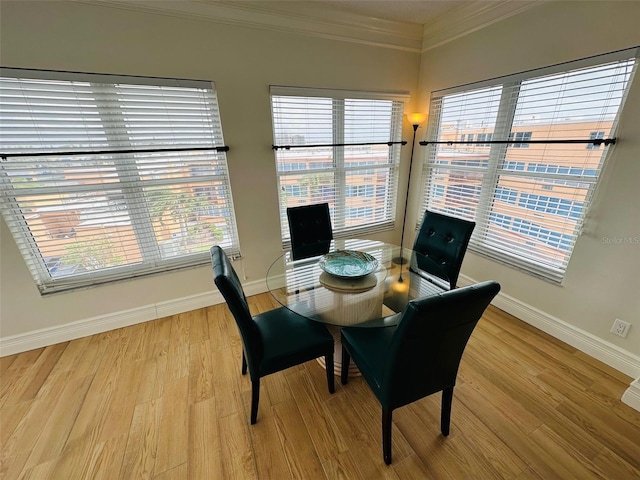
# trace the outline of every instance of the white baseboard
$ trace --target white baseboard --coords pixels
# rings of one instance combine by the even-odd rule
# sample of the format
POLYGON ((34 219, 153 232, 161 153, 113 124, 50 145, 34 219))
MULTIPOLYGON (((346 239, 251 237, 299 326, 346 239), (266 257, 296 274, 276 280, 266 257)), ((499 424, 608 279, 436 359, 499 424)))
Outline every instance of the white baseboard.
MULTIPOLYGON (((500 291, 492 303, 498 308, 535 327, 593 357, 621 372, 634 378, 640 377, 640 357, 617 346, 520 301, 500 291)), ((460 286, 476 283, 473 279, 461 275, 459 281, 460 286)))
MULTIPOLYGON (((632 377, 637 378, 640 374, 640 357, 574 326, 520 301, 500 291, 492 303, 496 307, 595 358, 615 369, 632 377)), ((625 393, 622 398, 625 403, 640 411, 640 386, 637 379, 625 393)), ((461 275, 458 282, 460 286, 476 283, 472 278, 461 275)))
POLYGON ((117 312, 111 314, 93 317, 61 325, 32 331, 7 337, 0 338, 0 356, 5 356, 23 352, 59 343, 120 328, 155 319, 157 314, 154 304, 143 307, 117 312))
POLYGON ((640 378, 631 383, 631 385, 625 392, 622 397, 622 401, 636 410, 640 412, 640 378))
MULTIPOLYGON (((7 337, 0 338, 0 357, 14 354, 116 329, 188 311, 222 303, 223 299, 220 293, 215 289, 210 292, 179 298, 142 307, 89 318, 57 326, 32 331, 7 337)), ((247 296, 254 295, 266 291, 266 284, 263 280, 246 283, 243 287, 247 296)))
MULTIPOLYGON (((0 338, 0 357, 30 350, 160 318, 224 302, 217 289, 209 292, 157 303, 138 308, 90 318, 66 324, 7 337, 0 338)), ((624 350, 589 333, 547 314, 504 293, 499 293, 492 303, 498 308, 601 361, 615 369, 635 378, 640 377, 640 357, 624 350)), ((633 382, 623 396, 623 401, 640 412, 640 379, 633 382)), ((264 279, 245 284, 244 289, 247 297, 267 291, 264 279)), ((476 282, 469 277, 461 276, 459 280, 460 285, 468 285, 476 282)))

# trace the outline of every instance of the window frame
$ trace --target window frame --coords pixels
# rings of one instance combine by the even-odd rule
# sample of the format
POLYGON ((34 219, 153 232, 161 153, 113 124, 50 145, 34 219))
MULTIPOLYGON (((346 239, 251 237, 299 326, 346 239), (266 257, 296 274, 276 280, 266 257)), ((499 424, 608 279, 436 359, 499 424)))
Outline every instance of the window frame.
MULTIPOLYGON (((325 187, 330 189, 329 196, 333 196, 336 204, 330 206, 334 238, 347 238, 366 235, 395 228, 398 177, 401 155, 401 144, 394 144, 388 148, 388 161, 383 165, 373 165, 349 159, 346 146, 336 145, 325 148, 331 148, 332 165, 325 168, 308 168, 303 171, 313 173, 331 173, 334 177, 333 184, 325 187), (388 172, 389 183, 383 208, 375 202, 380 196, 379 186, 362 183, 349 185, 347 179, 350 173, 361 175, 366 180, 376 176, 377 172, 388 172), (388 217, 381 221, 370 224, 347 226, 347 215, 354 212, 369 213, 374 216, 379 214, 381 208, 388 213, 388 217), (373 202, 369 205, 350 205, 348 199, 373 202), (360 186, 367 195, 356 194, 348 196, 355 191, 360 192, 360 186)), ((270 89, 272 122, 274 135, 274 145, 278 145, 277 133, 279 124, 274 109, 274 97, 293 97, 330 99, 332 103, 333 144, 349 144, 345 140, 345 102, 352 100, 358 101, 364 100, 392 102, 391 115, 389 127, 392 137, 384 141, 401 142, 404 111, 404 105, 409 98, 408 92, 377 92, 280 86, 272 85, 270 89)), ((279 160, 279 149, 274 148, 280 213, 282 243, 285 249, 291 247, 286 214, 286 198, 282 196, 283 187, 282 182, 286 177, 299 175, 301 171, 284 171, 279 160)), ((316 202, 306 203, 296 202, 297 206, 316 202)))
MULTIPOLYGON (((518 107, 520 87, 525 81, 611 64, 633 61, 628 71, 628 81, 610 129, 609 138, 614 136, 617 123, 638 66, 638 47, 629 49, 484 81, 432 92, 427 139, 440 140, 442 107, 445 97, 462 94, 477 95, 483 90, 495 94, 499 88, 498 99, 492 105, 496 105, 493 141, 520 140, 521 144, 495 143, 491 145, 486 169, 460 166, 458 175, 479 175, 482 183, 481 192, 472 208, 437 207, 435 203, 440 197, 433 190, 438 178, 443 179, 454 167, 437 163, 437 152, 440 147, 427 141, 428 147, 424 152, 423 177, 425 192, 422 202, 423 209, 431 209, 475 221, 477 225, 468 247, 475 253, 492 259, 553 283, 562 283, 574 247, 587 215, 588 207, 612 146, 603 150, 585 154, 602 155, 597 169, 584 167, 579 171, 571 167, 555 166, 536 162, 535 154, 524 151, 507 153, 509 148, 529 148, 532 135, 527 129, 527 124, 518 124, 517 131, 513 123, 518 107), (533 258, 522 258, 514 253, 529 242, 521 238, 509 252, 508 236, 502 236, 497 244, 491 237, 489 224, 496 224, 496 213, 509 213, 508 209, 504 212, 493 209, 495 202, 501 199, 514 205, 521 204, 519 189, 514 197, 500 180, 506 176, 515 180, 526 182, 528 177, 542 183, 546 179, 559 188, 571 186, 586 189, 585 198, 566 206, 560 200, 554 209, 548 202, 543 212, 533 212, 534 217, 522 217, 518 219, 517 214, 510 213, 512 225, 530 232, 538 232, 537 241, 545 234, 549 245, 568 252, 559 264, 548 263, 542 264, 533 258), (554 230, 547 234, 547 224, 534 225, 535 215, 551 213, 575 220, 576 228, 573 234, 561 233, 557 239, 554 230), (525 158, 524 163, 518 158, 525 158)), ((540 207, 540 197, 554 198, 552 186, 536 196, 536 208, 540 207)), ((465 122, 465 116, 452 117, 458 122, 465 122)), ((575 151, 585 151, 584 146, 576 144, 575 151)), ((610 73, 607 78, 613 79, 617 73, 610 73)))
MULTIPOLYGON (((7 155, 0 166, 0 185, 3 216, 41 294, 55 293, 202 265, 209 263, 209 253, 194 245, 196 252, 190 247, 176 254, 168 252, 152 223, 152 193, 162 191, 163 199, 175 199, 182 194, 194 199, 189 210, 180 211, 177 215, 185 215, 197 210, 198 217, 207 217, 214 211, 224 216, 226 236, 225 247, 230 255, 238 256, 240 251, 226 156, 215 86, 212 81, 188 80, 2 68, 0 72, 8 96, 22 81, 28 91, 29 83, 40 82, 41 88, 46 89, 51 85, 73 91, 74 85, 80 85, 95 98, 90 99, 97 114, 92 120, 91 128, 103 130, 106 143, 98 146, 90 136, 68 145, 49 144, 33 139, 18 145, 10 132, 5 135, 6 144, 0 143, 3 155, 7 155), (88 202, 101 195, 121 195, 125 218, 132 233, 117 238, 117 248, 140 258, 132 261, 127 255, 122 263, 79 270, 76 264, 70 273, 55 275, 61 259, 52 262, 43 233, 36 234, 26 217, 27 204, 19 202, 17 198, 47 199, 47 191, 55 193, 60 210, 69 200, 78 201, 78 215, 97 215, 78 195, 93 195, 88 202), (131 111, 131 98, 125 98, 121 92, 127 89, 140 89, 142 96, 153 90, 184 96, 185 102, 197 102, 203 119, 196 132, 195 127, 186 127, 189 132, 181 138, 182 125, 176 124, 175 133, 158 134, 158 129, 137 123, 132 119, 138 112, 131 111), (21 168, 30 168, 37 179, 42 178, 44 165, 54 165, 64 175, 59 183, 45 189, 36 188, 36 182, 25 189, 16 189, 12 175, 21 168), (83 185, 74 185, 68 168, 61 163, 68 160, 94 172, 95 178, 83 185), (208 204, 212 194, 224 193, 224 203, 208 204), (106 92, 109 96, 110 107, 101 104, 106 92), (113 104, 124 113, 114 114, 113 104), (166 164, 171 172, 160 170, 166 164), (127 239, 136 241, 126 246, 127 239), (207 198, 201 206, 200 197, 207 198)), ((107 232, 117 224, 112 207, 105 207, 96 219, 107 232)), ((60 130, 78 128, 86 120, 75 120, 71 127, 61 122, 70 120, 53 116, 49 123, 60 130)), ((193 236, 198 228, 212 229, 200 236, 213 235, 213 223, 200 227, 186 222, 181 228, 184 235, 193 236)), ((84 103, 66 104, 68 115, 79 115, 84 103)), ((8 110, 3 122, 7 127, 13 127, 12 113, 8 110)), ((35 119, 32 128, 40 128, 42 120, 35 119)), ((148 102, 161 97, 151 92, 148 102)), ((162 103, 153 103, 151 108, 161 108, 162 103)), ((35 96, 29 100, 40 106, 35 96)), ((38 206, 41 216, 44 207, 38 206)), ((173 97, 166 102, 177 102, 173 97)))

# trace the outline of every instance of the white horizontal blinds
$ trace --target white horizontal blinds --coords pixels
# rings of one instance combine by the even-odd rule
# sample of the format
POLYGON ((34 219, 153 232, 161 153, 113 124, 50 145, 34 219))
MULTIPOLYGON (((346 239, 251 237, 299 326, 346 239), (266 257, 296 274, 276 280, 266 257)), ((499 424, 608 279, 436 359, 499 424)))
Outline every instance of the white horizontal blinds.
MULTIPOLYGON (((42 152, 113 149, 119 147, 124 148, 165 147, 178 148, 210 147, 222 145, 222 135, 214 90, 209 82, 203 82, 200 88, 99 83, 84 81, 41 80, 3 77, 2 92, 3 97, 2 140, 3 153, 28 152, 42 152)), ((11 75, 18 72, 3 68, 2 73, 11 75)))
POLYGON ((0 152, 7 157, 0 164, 3 215, 41 291, 51 292, 208 262, 208 248, 217 243, 233 254, 239 251, 225 153, 211 148, 224 145, 215 92, 209 82, 189 82, 188 86, 177 86, 161 79, 117 78, 121 83, 104 83, 110 77, 83 75, 82 80, 61 80, 61 72, 19 72, 23 75, 32 73, 38 79, 16 76, 16 71, 4 70, 0 83, 0 152), (12 156, 20 153, 45 154, 37 156, 12 156), (153 149, 182 149, 178 151, 144 151, 153 149), (145 85, 141 81, 157 82, 163 85, 145 85), (41 78, 50 73, 54 80, 41 78))
MULTIPOLYGON (((428 150, 429 157, 425 165, 426 186, 423 207, 423 212, 427 207, 432 210, 470 220, 475 218, 483 182, 487 174, 489 163, 490 144, 475 145, 469 144, 439 144, 431 146, 428 150)), ((495 131, 498 118, 498 112, 502 96, 502 86, 467 91, 432 100, 430 110, 430 127, 437 125, 437 141, 474 141, 479 137, 484 140, 495 131), (473 129, 474 133, 470 137, 468 132, 473 129)))
MULTIPOLYGON (((397 178, 397 166, 399 162, 400 146, 376 145, 347 147, 343 149, 345 177, 344 228, 364 226, 388 226, 394 217, 397 178)), ((345 143, 357 143, 399 141, 401 137, 403 103, 383 100, 346 99, 344 103, 345 115, 344 129, 345 135, 345 143)))
POLYGON ((444 95, 433 93, 429 139, 443 141, 481 142, 495 140, 514 140, 519 143, 429 145, 424 173, 426 188, 424 207, 477 221, 477 225, 470 243, 471 249, 557 282, 561 281, 582 226, 609 147, 582 143, 534 143, 540 141, 605 139, 614 137, 617 119, 636 67, 635 50, 622 57, 617 53, 614 62, 600 56, 597 65, 586 66, 583 60, 578 68, 571 64, 563 65, 564 70, 541 75, 535 70, 513 82, 514 76, 495 80, 495 85, 476 88, 472 85, 444 95))
POLYGON ((329 202, 335 237, 382 230, 393 225, 396 196, 397 172, 401 145, 390 146, 385 143, 401 140, 403 97, 395 96, 382 97, 376 93, 335 91, 279 87, 272 87, 272 109, 275 146, 292 146, 275 150, 281 211, 282 239, 288 244, 289 234, 286 213, 286 207, 329 202), (384 143, 381 145, 358 145, 365 143, 384 143))
MULTIPOLYGON (((286 207, 327 202, 335 212, 337 190, 333 147, 328 146, 320 147, 281 149, 275 151, 279 195, 282 238, 290 239, 286 211, 286 207)), ((333 130, 333 103, 332 98, 287 96, 271 96, 273 122, 274 144, 298 146, 309 145, 326 145, 334 143, 333 130)))

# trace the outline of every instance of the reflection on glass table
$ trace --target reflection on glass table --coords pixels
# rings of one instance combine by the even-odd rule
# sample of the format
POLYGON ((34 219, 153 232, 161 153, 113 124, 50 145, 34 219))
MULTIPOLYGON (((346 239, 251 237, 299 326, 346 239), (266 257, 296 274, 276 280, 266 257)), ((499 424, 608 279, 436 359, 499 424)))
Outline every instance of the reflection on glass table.
MULTIPOLYGON (((419 254, 411 252, 412 261, 408 264, 398 265, 393 263, 391 259, 400 256, 401 247, 377 241, 350 239, 333 239, 328 255, 335 255, 335 252, 350 251, 358 252, 367 260, 371 257, 377 261, 376 269, 363 276, 358 268, 354 277, 333 275, 325 271, 327 258, 320 256, 293 261, 290 252, 286 252, 275 260, 269 268, 266 278, 268 290, 281 305, 309 319, 327 324, 338 341, 336 352, 336 371, 339 373, 341 353, 339 342, 339 326, 352 326, 373 327, 396 324, 404 308, 410 300, 438 294, 447 290, 445 282, 424 272, 416 272, 416 259, 419 254)), ((421 262, 434 262, 430 259, 420 257, 421 262)))

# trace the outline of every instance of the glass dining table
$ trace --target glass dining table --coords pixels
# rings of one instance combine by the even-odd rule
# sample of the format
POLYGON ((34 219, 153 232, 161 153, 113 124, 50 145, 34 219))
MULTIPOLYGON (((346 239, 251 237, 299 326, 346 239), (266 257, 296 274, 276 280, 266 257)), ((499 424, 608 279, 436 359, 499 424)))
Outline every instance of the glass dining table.
MULTIPOLYGON (((406 305, 411 300, 439 294, 447 290, 449 283, 437 262, 409 249, 384 242, 358 239, 337 239, 332 241, 327 255, 293 260, 290 251, 286 251, 271 264, 266 275, 266 282, 269 292, 278 303, 294 312, 311 320, 326 324, 336 340, 335 371, 339 374, 341 367, 340 327, 355 326, 365 328, 391 326, 397 324, 406 305), (367 270, 356 268, 350 271, 348 263, 352 257, 354 262, 366 261, 367 270), (342 263, 337 271, 329 266, 329 261, 338 258, 342 263), (420 269, 416 266, 428 265, 431 272, 440 272, 437 276, 420 269), (393 263, 401 257, 407 261, 402 264, 393 263)), ((358 373, 352 361, 350 375, 358 373)))

